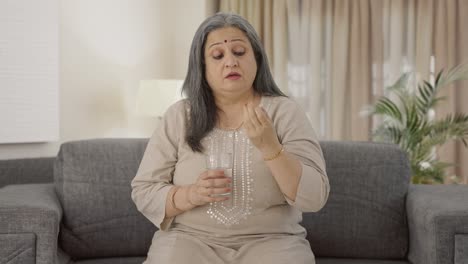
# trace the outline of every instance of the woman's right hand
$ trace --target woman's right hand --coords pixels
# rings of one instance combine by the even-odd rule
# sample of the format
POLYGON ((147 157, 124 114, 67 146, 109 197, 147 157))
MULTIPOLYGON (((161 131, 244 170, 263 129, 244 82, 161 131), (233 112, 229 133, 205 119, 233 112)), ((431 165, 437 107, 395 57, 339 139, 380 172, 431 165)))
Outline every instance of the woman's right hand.
POLYGON ((231 188, 229 187, 232 181, 231 177, 226 177, 223 170, 208 170, 199 175, 199 176, 195 183, 189 186, 188 195, 189 203, 198 206, 204 205, 208 203, 224 201, 229 199, 229 196, 217 196, 217 195, 231 192, 231 188))

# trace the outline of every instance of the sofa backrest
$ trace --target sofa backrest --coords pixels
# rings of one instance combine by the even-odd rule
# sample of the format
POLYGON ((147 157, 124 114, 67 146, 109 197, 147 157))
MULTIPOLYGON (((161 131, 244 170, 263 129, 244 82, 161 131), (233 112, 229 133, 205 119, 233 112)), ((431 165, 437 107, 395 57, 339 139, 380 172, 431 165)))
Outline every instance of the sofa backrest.
POLYGON ((62 144, 55 163, 54 174, 56 190, 63 208, 63 215, 62 224, 59 236, 59 245, 74 259, 116 256, 143 256, 147 253, 153 234, 156 230, 155 226, 138 212, 131 198, 131 188, 130 184, 136 173, 149 139, 95 139, 70 142, 62 144))
MULTIPOLYGON (((308 239, 316 256, 350 257, 363 258, 404 258, 408 249, 408 230, 406 222, 405 199, 409 182, 409 169, 406 155, 395 146, 386 144, 354 142, 321 142, 326 162, 331 188, 329 199, 324 208, 317 213, 304 213, 303 226, 308 230, 308 239)), ((61 248, 74 258, 83 258, 117 256, 142 256, 146 254, 156 228, 143 216, 137 210, 132 200, 130 183, 136 173, 149 139, 96 139, 70 142, 62 144, 55 163, 54 174, 57 192, 63 208, 63 220, 59 239, 61 248)))
POLYGON ((395 145, 365 142, 321 142, 325 160, 331 188, 328 202, 322 210, 317 213, 307 213, 303 215, 303 224, 308 232, 308 238, 315 255, 321 257, 327 256, 353 258, 363 258, 398 259, 405 258, 408 250, 408 228, 406 218, 405 200, 409 184, 410 170, 406 154, 395 145))

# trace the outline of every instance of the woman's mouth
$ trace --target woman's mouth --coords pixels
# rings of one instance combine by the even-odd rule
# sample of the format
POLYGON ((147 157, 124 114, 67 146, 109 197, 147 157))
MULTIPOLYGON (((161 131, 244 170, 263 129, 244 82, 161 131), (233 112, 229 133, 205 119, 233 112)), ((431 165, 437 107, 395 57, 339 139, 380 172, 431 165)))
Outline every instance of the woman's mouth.
POLYGON ((229 73, 226 77, 227 79, 232 80, 236 80, 240 78, 242 76, 238 73, 236 72, 233 72, 229 73))

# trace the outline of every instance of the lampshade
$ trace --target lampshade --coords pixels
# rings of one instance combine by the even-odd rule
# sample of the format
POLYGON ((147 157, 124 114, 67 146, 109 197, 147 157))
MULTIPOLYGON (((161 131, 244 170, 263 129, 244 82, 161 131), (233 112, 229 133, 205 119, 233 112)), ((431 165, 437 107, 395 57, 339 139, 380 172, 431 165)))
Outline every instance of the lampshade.
POLYGON ((179 80, 167 79, 163 80, 141 80, 139 86, 137 97, 136 109, 136 113, 140 115, 153 116, 162 116, 170 105, 171 105, 184 97, 181 96, 181 91, 183 83, 183 80, 179 80))

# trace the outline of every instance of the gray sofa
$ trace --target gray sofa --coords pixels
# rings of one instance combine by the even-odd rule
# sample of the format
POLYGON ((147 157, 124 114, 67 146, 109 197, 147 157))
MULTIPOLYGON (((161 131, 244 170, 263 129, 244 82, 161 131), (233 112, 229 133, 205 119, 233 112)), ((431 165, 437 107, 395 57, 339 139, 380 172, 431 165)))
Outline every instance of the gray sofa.
MULTIPOLYGON (((142 263, 156 228, 137 211, 130 197, 130 183, 136 172, 149 139, 95 139, 70 142, 63 144, 56 158, 0 161, 0 178, 13 180, 0 182, 8 185, 0 188, 0 263, 45 264, 57 263, 116 264, 142 263), (27 184, 32 179, 52 180, 52 182, 27 184)), ((362 142, 321 142, 331 186, 331 193, 327 204, 319 213, 304 213, 302 223, 308 231, 308 239, 319 264, 382 264, 413 263, 423 264, 468 263, 468 186, 416 186, 408 184, 410 174, 407 159, 403 152, 393 145, 362 142)))

